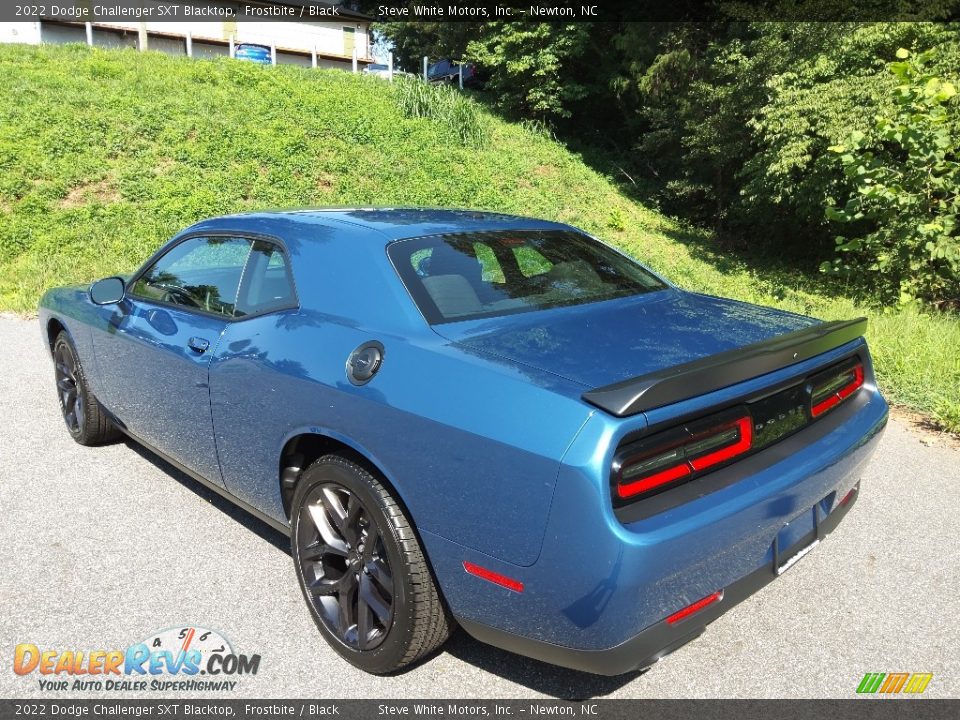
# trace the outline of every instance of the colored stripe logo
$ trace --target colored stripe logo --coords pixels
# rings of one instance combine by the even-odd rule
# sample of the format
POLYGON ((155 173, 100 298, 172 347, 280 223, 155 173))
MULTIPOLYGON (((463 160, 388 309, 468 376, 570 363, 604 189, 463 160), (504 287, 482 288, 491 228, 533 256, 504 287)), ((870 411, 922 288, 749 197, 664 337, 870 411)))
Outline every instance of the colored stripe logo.
POLYGON ((933 673, 866 673, 855 691, 859 694, 897 694, 901 693, 912 694, 919 694, 924 692, 933 677, 933 673))

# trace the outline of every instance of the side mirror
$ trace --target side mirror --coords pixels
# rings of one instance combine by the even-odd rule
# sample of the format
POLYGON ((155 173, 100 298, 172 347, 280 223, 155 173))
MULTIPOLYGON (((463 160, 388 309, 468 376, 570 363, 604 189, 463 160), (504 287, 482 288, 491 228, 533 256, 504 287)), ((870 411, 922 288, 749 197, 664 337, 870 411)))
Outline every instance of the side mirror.
POLYGON ((125 294, 125 283, 123 279, 119 277, 110 277, 94 282, 89 291, 91 301, 96 305, 106 305, 118 303, 122 300, 125 294))

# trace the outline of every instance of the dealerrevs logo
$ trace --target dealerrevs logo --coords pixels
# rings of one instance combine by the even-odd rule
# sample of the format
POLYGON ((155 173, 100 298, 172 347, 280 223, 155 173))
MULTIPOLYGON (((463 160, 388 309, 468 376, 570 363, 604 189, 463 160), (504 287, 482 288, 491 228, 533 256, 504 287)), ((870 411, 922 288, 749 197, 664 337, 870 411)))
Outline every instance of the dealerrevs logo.
POLYGON ((42 649, 35 644, 23 643, 15 646, 13 668, 16 675, 29 676, 36 674, 40 691, 233 691, 238 684, 237 676, 254 675, 259 671, 260 654, 248 655, 235 653, 229 640, 216 631, 194 626, 166 628, 124 649, 100 649, 78 650, 42 649))

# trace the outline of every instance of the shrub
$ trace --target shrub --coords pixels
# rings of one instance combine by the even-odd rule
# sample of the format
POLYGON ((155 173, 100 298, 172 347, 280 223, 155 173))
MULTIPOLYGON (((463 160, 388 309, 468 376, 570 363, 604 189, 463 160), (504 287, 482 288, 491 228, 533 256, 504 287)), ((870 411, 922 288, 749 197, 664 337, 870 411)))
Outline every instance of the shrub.
POLYGON ((831 147, 856 189, 841 208, 830 202, 827 209, 827 218, 850 226, 850 233, 836 238, 837 258, 822 264, 821 269, 848 275, 886 299, 901 304, 922 300, 945 306, 960 306, 960 222, 960 139, 950 120, 956 108, 954 85, 927 70, 933 51, 915 55, 901 48, 890 68, 899 83, 893 92, 894 110, 891 116, 881 115, 876 118, 875 131, 870 135, 857 131, 850 134, 845 143, 831 147))
POLYGON ((480 112, 476 103, 459 91, 448 85, 432 85, 417 79, 399 78, 396 84, 398 105, 403 113, 409 117, 428 118, 442 124, 465 145, 477 147, 482 144, 485 134, 480 112))

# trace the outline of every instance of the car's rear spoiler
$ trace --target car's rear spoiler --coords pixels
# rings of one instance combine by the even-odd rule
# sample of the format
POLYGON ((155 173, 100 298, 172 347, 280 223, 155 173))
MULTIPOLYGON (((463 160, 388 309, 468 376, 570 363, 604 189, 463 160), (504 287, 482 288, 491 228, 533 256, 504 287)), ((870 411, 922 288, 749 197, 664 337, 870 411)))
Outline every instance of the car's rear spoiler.
POLYGON ((614 384, 590 390, 581 396, 584 400, 618 417, 624 417, 705 394, 805 360, 845 344, 863 335, 867 326, 866 317, 852 320, 826 322, 732 350, 614 384))

